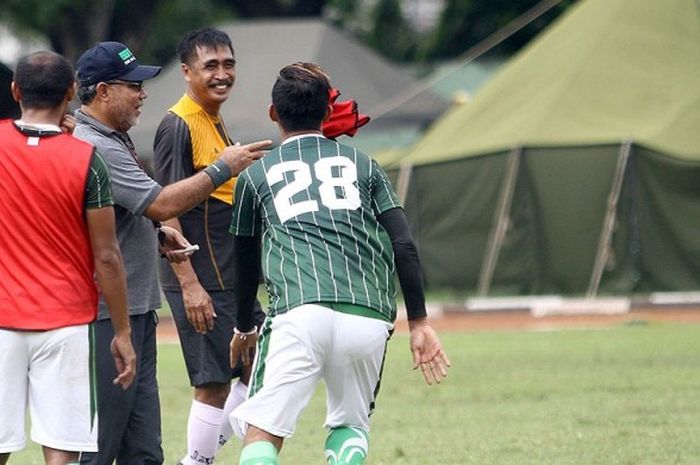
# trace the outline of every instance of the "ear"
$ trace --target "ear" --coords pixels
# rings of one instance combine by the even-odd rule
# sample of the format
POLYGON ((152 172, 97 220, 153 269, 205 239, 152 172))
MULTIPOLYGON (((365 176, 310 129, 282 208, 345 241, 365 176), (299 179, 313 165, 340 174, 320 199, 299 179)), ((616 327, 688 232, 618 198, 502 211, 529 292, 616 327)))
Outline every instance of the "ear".
POLYGON ((102 83, 98 83, 96 89, 96 98, 97 98, 101 100, 109 100, 110 96, 109 85, 102 83))
POLYGON ((74 82, 68 89, 66 93, 65 100, 67 102, 71 102, 73 99, 76 93, 77 89, 77 83, 74 82))
POLYGON ((327 109, 324 117, 322 121, 326 121, 330 119, 332 115, 333 111, 333 107, 330 103, 327 107, 327 109))
POLYGON ((270 119, 274 122, 278 122, 279 118, 275 107, 274 104, 270 104, 268 110, 268 114, 270 119))
POLYGON ((21 92, 19 88, 13 80, 11 83, 11 93, 14 100, 18 103, 20 103, 21 99, 21 92))
POLYGON ((188 65, 185 63, 181 63, 181 72, 185 81, 189 83, 191 80, 189 73, 190 73, 190 69, 188 65))

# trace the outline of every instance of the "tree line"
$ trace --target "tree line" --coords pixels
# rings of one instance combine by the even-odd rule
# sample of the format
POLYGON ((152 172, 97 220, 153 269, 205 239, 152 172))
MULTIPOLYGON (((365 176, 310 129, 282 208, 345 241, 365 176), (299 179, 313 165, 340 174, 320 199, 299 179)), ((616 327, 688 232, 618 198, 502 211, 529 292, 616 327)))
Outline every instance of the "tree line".
MULTIPOLYGON (((82 51, 103 40, 117 40, 125 43, 145 62, 164 63, 173 58, 175 45, 183 33, 188 30, 229 20, 270 17, 321 17, 352 33, 365 43, 392 61, 401 62, 430 62, 456 57, 536 5, 541 0, 445 0, 443 10, 434 28, 424 32, 417 32, 405 16, 401 0, 118 0, 0 0, 0 17, 19 30, 34 31, 45 36, 54 50, 75 61, 82 51)), ((494 54, 507 55, 518 50, 575 1, 561 0, 556 6, 495 49, 494 54)))

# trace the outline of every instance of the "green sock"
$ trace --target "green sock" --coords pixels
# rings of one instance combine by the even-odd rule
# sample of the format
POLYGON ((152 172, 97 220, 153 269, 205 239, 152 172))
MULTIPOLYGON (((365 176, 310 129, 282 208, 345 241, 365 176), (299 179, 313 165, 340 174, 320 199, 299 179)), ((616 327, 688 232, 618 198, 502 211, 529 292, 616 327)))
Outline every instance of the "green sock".
POLYGON ((272 443, 265 441, 258 441, 249 444, 242 449, 239 464, 240 465, 278 465, 278 453, 275 447, 272 443))
POLYGON ((369 437, 367 431, 361 428, 339 427, 331 430, 327 438, 325 445, 325 451, 326 459, 329 465, 362 465, 367 455, 369 446, 369 437))

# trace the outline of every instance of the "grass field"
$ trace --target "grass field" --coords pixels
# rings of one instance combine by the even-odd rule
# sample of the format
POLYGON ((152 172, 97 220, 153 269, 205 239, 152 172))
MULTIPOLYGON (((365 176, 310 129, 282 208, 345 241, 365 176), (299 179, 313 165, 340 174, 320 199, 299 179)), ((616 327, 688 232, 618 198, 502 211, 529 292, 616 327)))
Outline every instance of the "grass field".
MULTIPOLYGON (((407 336, 401 333, 393 338, 375 415, 367 465, 439 464, 448 465, 546 465, 624 465, 699 464, 700 454, 700 325, 658 324, 636 324, 601 330, 450 332, 441 335, 454 365, 447 380, 439 387, 426 387, 419 373, 411 371, 407 336)), ((163 416, 163 431, 166 465, 173 465, 184 454, 186 420, 191 395, 178 345, 159 346, 159 371, 163 416)), ((323 390, 319 390, 309 408, 305 411, 295 436, 288 441, 282 453, 282 464, 324 464, 321 447, 325 437, 322 425, 324 404, 323 390)), ((42 464, 39 448, 33 445, 10 458, 10 464, 42 464)), ((237 464, 239 444, 228 444, 218 460, 219 464, 237 464)))

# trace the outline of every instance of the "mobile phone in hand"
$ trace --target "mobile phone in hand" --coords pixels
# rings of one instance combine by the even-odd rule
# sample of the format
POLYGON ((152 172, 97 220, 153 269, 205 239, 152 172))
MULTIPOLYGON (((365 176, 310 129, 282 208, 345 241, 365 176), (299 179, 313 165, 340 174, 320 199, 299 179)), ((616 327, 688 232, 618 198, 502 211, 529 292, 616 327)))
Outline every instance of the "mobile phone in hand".
POLYGON ((173 250, 173 252, 190 255, 195 252, 199 250, 199 246, 196 244, 194 244, 189 246, 182 249, 179 249, 173 250))

